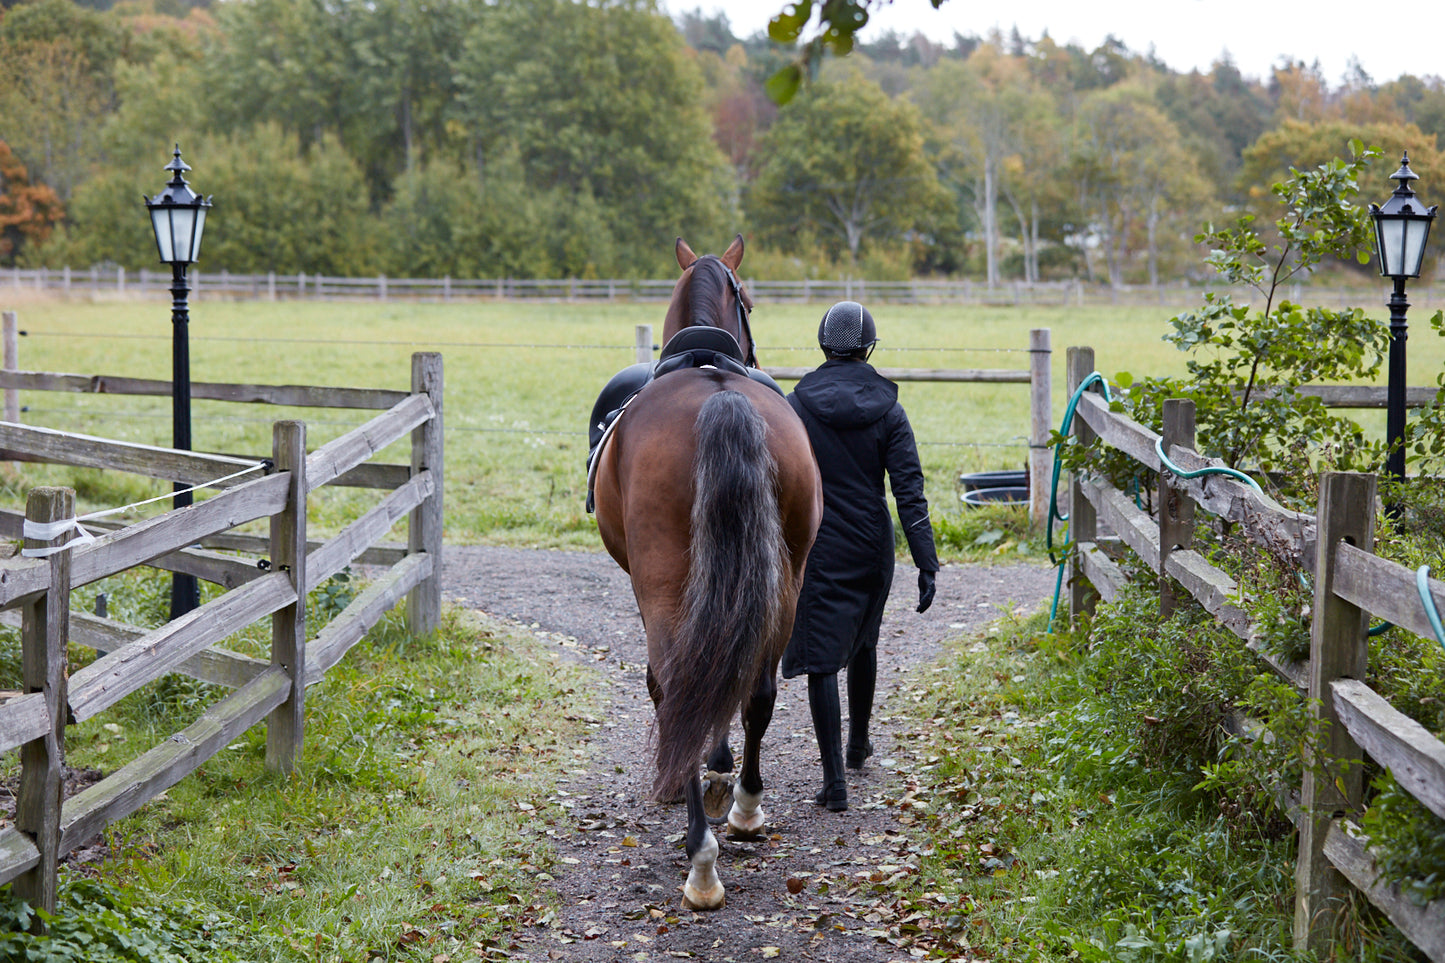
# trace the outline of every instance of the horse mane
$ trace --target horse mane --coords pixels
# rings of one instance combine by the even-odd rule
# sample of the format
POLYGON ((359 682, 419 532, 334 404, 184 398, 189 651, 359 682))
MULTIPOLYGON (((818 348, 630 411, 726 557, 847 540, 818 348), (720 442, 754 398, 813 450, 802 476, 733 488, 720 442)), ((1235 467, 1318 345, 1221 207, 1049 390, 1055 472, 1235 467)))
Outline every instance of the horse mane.
POLYGON ((704 325, 722 327, 727 316, 723 309, 725 297, 730 288, 725 265, 716 255, 703 255, 694 263, 688 289, 689 326, 704 325))

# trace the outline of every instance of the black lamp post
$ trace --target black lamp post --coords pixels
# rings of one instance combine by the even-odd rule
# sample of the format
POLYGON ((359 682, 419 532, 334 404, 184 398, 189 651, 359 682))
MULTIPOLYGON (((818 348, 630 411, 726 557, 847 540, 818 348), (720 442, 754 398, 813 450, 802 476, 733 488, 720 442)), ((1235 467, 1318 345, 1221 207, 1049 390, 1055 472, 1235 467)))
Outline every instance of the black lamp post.
POLYGON ((1410 182, 1419 178, 1410 168, 1406 152, 1399 169, 1390 176, 1398 181, 1398 186, 1383 206, 1370 205, 1370 213, 1374 222, 1381 275, 1394 279, 1394 288, 1389 300, 1391 333, 1388 362, 1387 438, 1390 448, 1386 465, 1386 472, 1399 480, 1405 477, 1405 458, 1404 445, 1407 329, 1406 314, 1409 304, 1405 297, 1405 279, 1419 277, 1427 239, 1438 207, 1425 208, 1411 189, 1410 182))
MULTIPOLYGON (((160 261, 172 265, 173 381, 173 425, 174 447, 181 450, 191 450, 190 387, 188 337, 187 266, 197 261, 206 214, 212 202, 193 191, 182 174, 191 168, 181 160, 180 148, 177 144, 172 162, 164 167, 174 175, 159 195, 144 199, 151 218, 160 261)), ((199 588, 194 576, 177 572, 172 578, 171 619, 191 611, 199 606, 199 588)), ((191 494, 183 483, 176 483, 175 508, 192 504, 191 494)))

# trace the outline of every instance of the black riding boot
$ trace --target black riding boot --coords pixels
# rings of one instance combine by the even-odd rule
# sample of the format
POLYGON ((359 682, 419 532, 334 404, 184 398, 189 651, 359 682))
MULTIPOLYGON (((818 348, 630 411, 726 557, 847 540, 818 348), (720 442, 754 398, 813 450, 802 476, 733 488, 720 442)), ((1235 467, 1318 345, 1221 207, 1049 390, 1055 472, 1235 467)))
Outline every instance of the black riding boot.
POLYGON ((846 755, 846 766, 850 769, 861 769, 865 759, 874 753, 868 734, 876 683, 877 665, 876 647, 866 646, 857 653, 847 669, 847 688, 850 724, 846 755))
POLYGON ((836 674, 808 674, 809 702, 823 769, 823 788, 815 798, 815 802, 832 811, 843 811, 848 808, 841 728, 841 711, 836 674))

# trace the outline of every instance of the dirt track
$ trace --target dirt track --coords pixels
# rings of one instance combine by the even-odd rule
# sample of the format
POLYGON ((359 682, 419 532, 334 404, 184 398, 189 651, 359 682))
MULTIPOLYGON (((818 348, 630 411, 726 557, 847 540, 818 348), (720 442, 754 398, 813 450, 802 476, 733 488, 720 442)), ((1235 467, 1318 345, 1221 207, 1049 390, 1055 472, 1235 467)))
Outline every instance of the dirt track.
POLYGON ((1041 565, 947 566, 939 575, 937 601, 923 616, 914 612, 916 570, 900 563, 883 625, 873 737, 877 753, 862 772, 850 773, 850 811, 830 814, 811 802, 821 780, 803 679, 782 681, 775 716, 764 744, 766 836, 752 843, 720 838, 719 872, 728 891, 726 908, 706 915, 681 910, 679 892, 688 865, 680 843, 685 821, 682 807, 648 801, 651 767, 646 745, 652 714, 644 682, 645 650, 640 622, 628 579, 605 554, 448 546, 444 558, 444 590, 451 599, 531 631, 540 639, 597 671, 604 713, 555 802, 571 814, 571 827, 557 826, 555 882, 562 910, 514 934, 513 959, 601 961, 800 959, 866 963, 909 959, 908 950, 889 941, 888 907, 848 896, 850 882, 908 865, 910 816, 897 804, 916 765, 904 719, 889 706, 905 677, 927 670, 940 654, 944 640, 966 635, 1007 611, 1031 611, 1048 600, 1054 573, 1041 565))

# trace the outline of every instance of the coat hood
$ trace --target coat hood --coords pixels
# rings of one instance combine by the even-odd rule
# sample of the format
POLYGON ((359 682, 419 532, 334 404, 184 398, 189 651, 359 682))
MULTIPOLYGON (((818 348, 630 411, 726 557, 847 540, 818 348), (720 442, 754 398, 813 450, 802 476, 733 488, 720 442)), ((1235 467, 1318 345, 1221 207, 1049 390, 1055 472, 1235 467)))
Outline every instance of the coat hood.
POLYGON ((867 362, 830 360, 801 379, 793 393, 807 410, 825 424, 838 428, 860 428, 874 423, 886 415, 897 402, 898 387, 880 375, 867 362))

